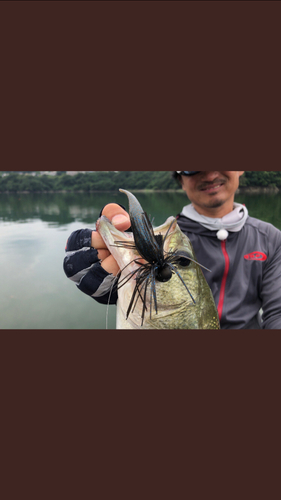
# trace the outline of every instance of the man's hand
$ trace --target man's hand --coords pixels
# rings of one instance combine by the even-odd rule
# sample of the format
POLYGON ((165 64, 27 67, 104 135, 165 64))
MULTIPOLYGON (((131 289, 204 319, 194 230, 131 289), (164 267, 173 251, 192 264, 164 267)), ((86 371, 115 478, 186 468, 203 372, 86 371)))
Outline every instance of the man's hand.
MULTIPOLYGON (((101 259, 101 265, 108 273, 112 273, 115 277, 117 275, 120 269, 116 261, 111 254, 107 248, 102 238, 97 231, 93 231, 91 239, 91 246, 95 248, 98 252, 98 258, 101 259)), ((102 215, 105 215, 118 230, 123 231, 127 230, 131 226, 130 221, 129 214, 123 209, 118 205, 114 203, 110 203, 105 206, 102 212, 102 215)))

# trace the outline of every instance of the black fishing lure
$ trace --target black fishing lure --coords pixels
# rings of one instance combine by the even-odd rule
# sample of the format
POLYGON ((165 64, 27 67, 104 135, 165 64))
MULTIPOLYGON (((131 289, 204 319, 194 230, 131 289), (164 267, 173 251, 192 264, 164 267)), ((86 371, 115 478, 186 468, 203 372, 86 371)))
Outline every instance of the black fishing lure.
MULTIPOLYGON (((147 215, 134 195, 128 191, 120 189, 119 191, 127 195, 129 203, 129 213, 134 240, 134 243, 118 241, 114 241, 115 245, 131 249, 136 249, 141 257, 147 262, 145 264, 141 263, 139 258, 132 260, 140 267, 128 274, 118 282, 117 289, 125 285, 131 278, 135 277, 135 286, 126 314, 126 320, 132 310, 132 313, 139 299, 143 302, 142 313, 142 326, 147 308, 145 303, 150 285, 150 319, 152 312, 152 302, 154 303, 155 313, 157 313, 156 281, 162 282, 166 282, 170 280, 173 274, 176 274, 188 292, 195 305, 195 301, 177 269, 175 266, 179 264, 186 267, 190 265, 191 261, 198 263, 191 258, 186 252, 180 252, 176 250, 172 252, 164 252, 164 244, 174 220, 172 222, 165 235, 155 235, 153 229, 152 225, 147 215)), ((124 270, 127 266, 120 271, 119 277, 124 270)))

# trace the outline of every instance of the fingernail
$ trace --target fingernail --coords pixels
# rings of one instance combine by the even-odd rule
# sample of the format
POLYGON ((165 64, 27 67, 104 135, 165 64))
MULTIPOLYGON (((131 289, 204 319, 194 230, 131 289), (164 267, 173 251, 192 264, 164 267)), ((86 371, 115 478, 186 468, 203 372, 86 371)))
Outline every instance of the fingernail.
POLYGON ((115 226, 122 223, 127 222, 128 222, 128 218, 124 215, 120 214, 119 215, 115 215, 112 219, 111 221, 114 226, 115 224, 115 226))

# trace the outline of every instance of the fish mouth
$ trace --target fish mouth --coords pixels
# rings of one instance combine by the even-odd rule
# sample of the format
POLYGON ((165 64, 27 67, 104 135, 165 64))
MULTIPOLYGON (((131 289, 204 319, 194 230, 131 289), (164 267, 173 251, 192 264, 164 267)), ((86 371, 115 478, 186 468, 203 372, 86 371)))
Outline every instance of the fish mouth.
POLYGON ((101 216, 96 223, 96 230, 103 240, 105 245, 113 257, 117 262, 120 269, 122 269, 135 259, 139 257, 134 246, 134 238, 132 232, 124 232, 117 229, 110 221, 107 217, 101 216))
POLYGON ((103 215, 97 220, 96 225, 96 230, 100 235, 103 238, 107 237, 112 236, 112 241, 117 238, 126 241, 126 240, 131 241, 133 238, 133 233, 131 232, 127 232, 118 230, 111 222, 106 216, 103 215))
MULTIPOLYGON (((114 241, 118 240, 122 240, 125 242, 133 242, 134 238, 133 232, 127 231, 121 231, 116 228, 106 216, 102 215, 96 222, 96 230, 100 235, 103 238, 107 240, 109 239, 111 240, 110 245, 114 244, 114 241)), ((173 221, 176 225, 176 219, 173 217, 169 217, 164 224, 154 228, 153 227, 155 234, 165 234, 167 230, 173 221)), ((170 227, 169 233, 170 235, 175 227, 170 227)))

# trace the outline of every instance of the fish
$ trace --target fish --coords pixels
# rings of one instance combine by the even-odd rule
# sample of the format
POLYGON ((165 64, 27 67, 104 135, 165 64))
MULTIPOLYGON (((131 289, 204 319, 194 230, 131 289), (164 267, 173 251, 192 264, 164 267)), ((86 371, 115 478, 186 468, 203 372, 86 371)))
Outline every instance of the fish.
POLYGON ((180 230, 175 217, 171 216, 160 226, 154 227, 135 196, 127 190, 119 189, 119 191, 127 195, 129 206, 129 213, 131 225, 131 231, 122 232, 116 229, 105 216, 101 216, 97 222, 96 229, 102 237, 107 247, 119 265, 120 271, 113 283, 111 293, 116 286, 118 292, 116 323, 116 329, 219 329, 220 325, 217 310, 212 293, 208 285, 201 268, 203 264, 197 262, 194 250, 188 237, 180 230))

